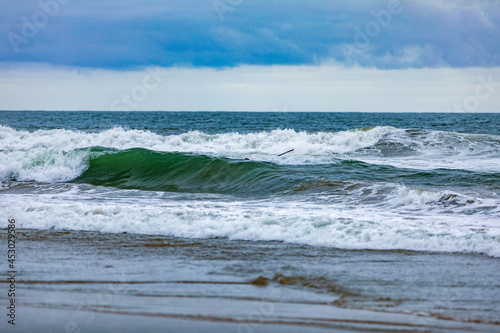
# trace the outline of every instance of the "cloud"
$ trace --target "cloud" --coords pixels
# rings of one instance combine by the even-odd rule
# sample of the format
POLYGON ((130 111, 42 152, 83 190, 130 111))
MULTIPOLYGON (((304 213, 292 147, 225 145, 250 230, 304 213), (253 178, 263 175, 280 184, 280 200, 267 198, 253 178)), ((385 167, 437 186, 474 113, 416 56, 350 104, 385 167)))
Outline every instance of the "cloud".
POLYGON ((57 13, 49 18, 33 36, 27 37, 22 33, 27 21, 32 23, 43 10, 39 2, 49 5, 61 0, 21 1, 5 2, 0 13, 0 62, 32 62, 105 69, 128 70, 150 66, 225 67, 244 65, 312 65, 327 61, 347 65, 393 69, 440 67, 491 67, 500 65, 500 44, 497 40, 500 35, 500 3, 495 0, 487 1, 401 0, 401 12, 392 15, 386 27, 381 25, 378 33, 369 38, 367 47, 357 52, 358 56, 355 60, 347 58, 342 46, 356 46, 357 29, 364 32, 367 25, 378 22, 374 15, 386 10, 393 0, 327 1, 318 0, 302 1, 295 0, 283 1, 255 0, 230 1, 226 0, 194 0, 104 1, 89 0, 85 1, 65 0, 66 4, 60 4, 57 13), (25 39, 26 43, 19 44, 15 53, 10 33, 25 39), (213 6, 217 1, 231 9, 222 12, 213 6))
POLYGON ((357 67, 349 68, 333 65, 309 66, 241 66, 222 69, 210 68, 187 68, 177 67, 163 68, 151 67, 145 70, 128 71, 64 68, 36 64, 27 65, 12 64, 0 70, 0 110, 119 110, 142 111, 153 110, 176 111, 335 111, 408 112, 500 112, 500 67, 456 69, 451 68, 425 69, 385 70, 357 67), (493 84, 483 84, 492 78, 493 84))

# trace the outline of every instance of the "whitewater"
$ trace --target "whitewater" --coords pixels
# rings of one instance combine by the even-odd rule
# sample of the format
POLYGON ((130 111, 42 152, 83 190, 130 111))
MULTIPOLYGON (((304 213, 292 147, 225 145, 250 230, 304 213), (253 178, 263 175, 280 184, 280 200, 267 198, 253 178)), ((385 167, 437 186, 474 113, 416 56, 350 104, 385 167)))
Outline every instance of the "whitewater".
POLYGON ((170 134, 159 131, 118 126, 97 130, 54 128, 25 129, 2 125, 0 131, 0 219, 16 216, 21 228, 45 230, 77 230, 122 233, 154 234, 193 238, 224 237, 237 240, 277 241, 345 249, 401 250, 481 253, 500 258, 500 198, 498 194, 500 175, 500 136, 492 133, 474 133, 389 126, 370 126, 337 131, 296 130, 291 128, 249 131, 244 128, 220 132, 192 129, 170 134), (290 149, 295 151, 283 156, 276 156, 290 149))
POLYGON ((156 151, 173 152, 189 152, 234 159, 248 158, 280 164, 298 165, 303 164, 325 164, 334 163, 339 160, 353 160, 423 170, 442 168, 491 172, 500 172, 500 136, 494 135, 399 129, 391 127, 376 127, 337 132, 300 132, 290 129, 244 134, 237 133, 209 134, 198 131, 190 131, 184 134, 162 136, 149 131, 128 130, 118 127, 96 133, 92 133, 59 129, 55 130, 17 131, 7 126, 0 126, 0 150, 2 157, 0 172, 1 179, 17 178, 21 180, 46 181, 61 181, 73 179, 83 171, 90 156, 90 151, 74 151, 81 148, 102 147, 120 149, 143 148, 156 151), (292 147, 295 152, 281 157, 276 156, 292 147))

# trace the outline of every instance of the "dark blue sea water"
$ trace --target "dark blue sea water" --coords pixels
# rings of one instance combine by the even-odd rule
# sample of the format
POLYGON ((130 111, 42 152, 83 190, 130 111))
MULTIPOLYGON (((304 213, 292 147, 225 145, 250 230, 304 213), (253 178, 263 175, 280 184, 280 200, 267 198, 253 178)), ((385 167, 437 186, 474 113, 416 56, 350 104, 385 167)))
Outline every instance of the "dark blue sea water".
POLYGON ((494 282, 499 270, 500 242, 500 114, 316 113, 148 112, 2 112, 0 118, 0 220, 16 217, 19 227, 35 238, 47 232, 69 232, 78 240, 89 232, 110 235, 136 235, 149 241, 150 237, 168 237, 195 242, 193 246, 210 247, 221 239, 239 256, 238 242, 254 250, 269 243, 273 251, 282 251, 283 256, 261 267, 252 255, 228 268, 228 273, 250 281, 261 276, 269 283, 286 284, 323 293, 340 284, 339 294, 356 280, 360 285, 356 298, 347 291, 338 306, 416 313, 464 321, 497 322, 500 295, 498 283, 494 282), (302 248, 316 263, 308 268, 302 261, 293 269, 293 258, 302 248), (356 275, 340 273, 353 270, 352 262, 362 265, 365 259, 368 271, 356 275), (427 261, 432 265, 447 263, 449 269, 437 273, 425 265, 427 261), (436 279, 446 279, 450 272, 460 280, 445 282, 441 287, 436 279), (475 273, 465 271, 464 261, 475 267, 475 273), (386 289, 404 280, 398 291, 386 289), (462 287, 454 296, 451 288, 457 284, 462 287), (375 262, 395 262, 381 268, 375 262), (420 272, 423 278, 418 281, 410 277, 420 272), (409 264, 404 257, 413 258, 418 265, 409 264), (479 295, 471 305, 464 300, 479 295), (442 301, 449 296, 455 301, 442 301))
POLYGON ((0 111, 1 124, 17 129, 32 131, 40 129, 46 130, 63 128, 71 130, 79 130, 89 132, 96 132, 119 126, 128 129, 147 130, 159 134, 179 134, 195 130, 210 134, 235 132, 246 133, 264 131, 271 131, 277 129, 293 129, 297 131, 318 132, 340 131, 377 126, 392 126, 397 128, 418 129, 467 133, 500 135, 500 115, 495 113, 397 113, 305 112, 92 112, 43 112, 31 111, 17 112, 0 111))

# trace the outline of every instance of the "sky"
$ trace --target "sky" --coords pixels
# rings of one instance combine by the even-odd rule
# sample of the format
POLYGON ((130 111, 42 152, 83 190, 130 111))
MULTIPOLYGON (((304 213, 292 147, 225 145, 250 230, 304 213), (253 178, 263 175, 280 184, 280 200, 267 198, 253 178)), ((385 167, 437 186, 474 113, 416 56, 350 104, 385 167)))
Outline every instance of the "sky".
POLYGON ((500 0, 304 0, 149 0, 141 1, 22 0, 0 3, 0 110, 55 110, 278 111, 453 112, 500 112, 500 0))

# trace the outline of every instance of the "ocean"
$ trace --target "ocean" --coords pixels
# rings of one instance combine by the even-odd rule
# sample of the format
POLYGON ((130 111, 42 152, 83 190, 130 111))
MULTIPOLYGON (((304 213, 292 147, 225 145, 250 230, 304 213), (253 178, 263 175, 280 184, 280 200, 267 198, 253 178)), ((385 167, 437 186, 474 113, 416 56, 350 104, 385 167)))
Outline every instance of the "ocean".
MULTIPOLYGON (((350 325, 374 325, 361 321, 337 327, 338 322, 314 317, 332 308, 411 316, 404 320, 404 329, 420 329, 429 325, 453 331, 469 324, 483 325, 494 332, 500 325, 500 114, 252 112, 0 112, 0 222, 5 231, 10 218, 16 220, 20 302, 28 306, 58 309, 85 309, 94 313, 118 313, 174 316, 212 322, 237 322, 246 324, 237 329, 257 331, 256 321, 248 320, 245 299, 273 307, 258 322, 280 325, 290 307, 300 306, 303 322, 296 325, 342 329, 350 325), (107 304, 85 300, 84 296, 104 291, 113 296, 107 304), (119 291, 109 290, 119 282, 119 291)), ((64 332, 64 325, 50 327, 64 332)), ((87 325, 83 316, 76 324, 87 325)))

